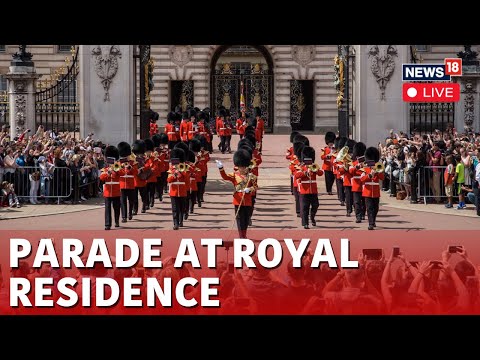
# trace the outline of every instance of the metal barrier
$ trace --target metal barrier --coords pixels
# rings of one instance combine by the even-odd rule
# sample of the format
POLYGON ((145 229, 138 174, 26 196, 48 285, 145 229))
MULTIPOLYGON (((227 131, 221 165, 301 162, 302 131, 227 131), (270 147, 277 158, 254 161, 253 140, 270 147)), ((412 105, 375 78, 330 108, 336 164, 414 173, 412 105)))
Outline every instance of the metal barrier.
POLYGON ((3 173, 3 180, 7 181, 14 184, 15 192, 18 198, 27 199, 33 198, 38 202, 42 199, 57 199, 57 203, 60 203, 60 199, 71 197, 74 184, 70 168, 64 167, 54 167, 50 175, 48 176, 41 176, 41 171, 39 167, 26 167, 18 167, 14 173, 3 173), (38 173, 37 177, 34 176, 38 173))
MULTIPOLYGON (((445 188, 444 173, 447 166, 426 166, 419 169, 417 175, 417 198, 424 197, 424 203, 427 204, 427 199, 432 198, 438 201, 448 198, 445 193, 445 188)), ((453 191, 454 197, 458 197, 457 184, 453 182, 453 191)))

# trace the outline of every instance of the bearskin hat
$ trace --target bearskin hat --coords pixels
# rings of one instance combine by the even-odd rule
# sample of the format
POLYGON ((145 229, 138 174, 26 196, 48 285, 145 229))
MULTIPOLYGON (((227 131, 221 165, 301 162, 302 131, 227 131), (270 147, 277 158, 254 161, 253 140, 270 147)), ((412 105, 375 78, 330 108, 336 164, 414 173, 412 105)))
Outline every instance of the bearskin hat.
POLYGON ((348 140, 348 138, 346 137, 340 137, 338 143, 338 149, 339 149, 343 148, 346 144, 348 140))
POLYGON ((170 155, 170 159, 178 158, 181 163, 185 162, 185 152, 182 148, 178 147, 173 147, 175 148, 171 150, 170 155))
POLYGON ((182 109, 180 105, 177 105, 175 108, 174 112, 177 113, 181 113, 182 111, 182 109))
POLYGON ((190 119, 189 113, 190 112, 186 111, 182 113, 182 119, 190 119))
POLYGON ((188 112, 188 118, 190 119, 191 117, 195 117, 195 119, 197 115, 197 111, 196 110, 192 108, 193 109, 189 109, 188 112))
POLYGON ((218 112, 218 116, 221 117, 226 117, 226 110, 224 109, 220 109, 218 112))
POLYGON ((334 143, 336 137, 335 133, 334 133, 330 131, 325 134, 325 142, 328 146, 329 143, 334 143))
POLYGON ((159 113, 157 112, 153 112, 153 118, 152 116, 153 120, 157 121, 159 118, 159 113))
POLYGON ((108 158, 115 158, 117 161, 119 158, 119 151, 116 146, 111 145, 109 146, 107 146, 105 150, 105 157, 108 158))
POLYGON ((195 138, 190 141, 189 146, 190 150, 196 153, 200 151, 202 146, 201 141, 198 139, 195 138))
POLYGON ((136 155, 144 154, 145 152, 145 142, 142 140, 136 140, 133 144, 132 148, 132 152, 136 155))
POLYGON ((304 143, 306 147, 307 146, 310 146, 309 141, 309 140, 306 136, 299 134, 294 138, 294 143, 299 141, 304 143))
POLYGON ((197 162, 196 161, 196 156, 194 152, 190 150, 186 153, 186 161, 193 163, 197 162))
POLYGON ((262 116, 262 112, 260 107, 255 107, 254 110, 255 117, 258 117, 256 116, 260 117, 262 116))
POLYGON ((206 137, 202 135, 198 134, 196 135, 195 135, 194 139, 195 139, 199 140, 201 144, 201 148, 207 148, 208 143, 206 137))
POLYGON ((131 145, 126 142, 120 142, 117 146, 119 154, 119 157, 128 157, 130 154, 131 156, 131 145))
POLYGON ((250 142, 253 148, 257 147, 256 146, 256 141, 255 136, 254 136, 250 134, 245 134, 244 139, 250 142))
POLYGON ((352 155, 353 159, 357 159, 359 157, 364 156, 366 148, 366 145, 362 142, 357 142, 353 147, 353 151, 352 155))
POLYGON ((206 120, 207 118, 207 114, 203 111, 201 111, 197 113, 198 117, 198 120, 206 120))
POLYGON ((169 112, 167 116, 167 122, 174 122, 176 118, 176 113, 174 112, 169 112))
POLYGON ((334 141, 334 148, 336 149, 340 149, 339 146, 340 137, 336 137, 334 141))
POLYGON ((182 149, 186 154, 189 150, 188 146, 187 144, 183 142, 180 142, 176 144, 174 148, 178 148, 182 149))
POLYGON ((249 125, 245 128, 245 132, 250 131, 255 131, 255 128, 251 125, 249 125))
POLYGON ((153 139, 148 138, 144 140, 145 146, 145 151, 153 151, 155 147, 155 145, 153 141, 151 140, 153 139))
POLYGON ((239 149, 234 153, 233 160, 235 166, 244 167, 248 167, 250 164, 251 159, 250 155, 248 151, 244 149, 239 149))
POLYGON ((181 112, 177 112, 175 115, 175 121, 181 121, 182 119, 182 114, 181 112))
POLYGON ((245 145, 253 149, 253 147, 251 143, 251 141, 248 141, 250 140, 243 138, 245 139, 240 140, 238 144, 238 147, 245 145))
POLYGON ((231 114, 229 109, 225 109, 225 114, 227 115, 224 115, 228 117, 232 115, 231 114))
POLYGON ((295 156, 299 159, 301 159, 301 157, 302 151, 305 146, 306 145, 302 142, 295 142, 293 145, 294 152, 295 156))
POLYGON ((301 158, 302 162, 307 158, 313 159, 312 160, 314 163, 315 159, 315 152, 314 148, 309 146, 305 146, 302 150, 301 154, 301 158))
POLYGON ((247 144, 244 143, 244 144, 239 145, 237 149, 238 150, 246 150, 248 153, 250 157, 251 160, 253 157, 253 151, 252 147, 251 147, 247 144))
POLYGON ((159 133, 161 134, 157 134, 159 138, 159 143, 164 145, 168 144, 169 140, 168 139, 168 135, 164 133, 159 133))
POLYGON ((198 107, 194 107, 194 109, 197 113, 201 111, 200 110, 198 107))
POLYGON ((349 149, 349 153, 352 153, 354 147, 356 143, 356 141, 352 139, 348 139, 346 143, 346 147, 347 145, 349 149))
POLYGON ((378 162, 380 158, 380 154, 378 149, 374 147, 370 147, 366 149, 365 154, 365 160, 367 161, 371 161, 378 162))
POLYGON ((298 135, 299 135, 301 134, 297 131, 292 131, 290 135, 290 143, 294 144, 292 143, 294 143, 294 138, 298 135))
POLYGON ((153 142, 155 147, 158 147, 160 144, 160 134, 154 134, 151 138, 151 139, 153 142))

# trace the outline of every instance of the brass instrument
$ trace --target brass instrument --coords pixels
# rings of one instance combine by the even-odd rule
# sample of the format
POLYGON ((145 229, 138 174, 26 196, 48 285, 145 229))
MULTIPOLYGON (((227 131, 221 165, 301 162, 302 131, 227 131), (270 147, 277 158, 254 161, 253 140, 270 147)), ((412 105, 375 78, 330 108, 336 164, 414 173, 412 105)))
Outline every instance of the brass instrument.
POLYGON ((256 166, 257 168, 257 163, 255 159, 253 159, 250 161, 250 165, 247 167, 251 170, 253 170, 256 166))
POLYGON ((177 171, 181 172, 185 172, 188 168, 188 165, 185 163, 180 163, 175 167, 177 171))
POLYGON ((115 171, 113 172, 117 172, 121 170, 122 168, 122 166, 120 162, 116 161, 115 163, 110 166, 110 170, 115 171))
POLYGON ((308 165, 308 168, 310 171, 315 173, 316 172, 320 169, 320 166, 318 164, 314 163, 315 164, 308 165))
POLYGON ((353 162, 350 156, 349 151, 349 147, 347 146, 343 146, 345 147, 341 148, 336 157, 336 161, 339 162, 343 162, 347 164, 351 164, 353 162))
POLYGON ((365 166, 359 169, 360 171, 365 172, 367 168, 369 169, 373 169, 375 172, 380 173, 384 172, 385 168, 382 162, 380 161, 378 162, 377 162, 373 165, 369 166, 365 166))

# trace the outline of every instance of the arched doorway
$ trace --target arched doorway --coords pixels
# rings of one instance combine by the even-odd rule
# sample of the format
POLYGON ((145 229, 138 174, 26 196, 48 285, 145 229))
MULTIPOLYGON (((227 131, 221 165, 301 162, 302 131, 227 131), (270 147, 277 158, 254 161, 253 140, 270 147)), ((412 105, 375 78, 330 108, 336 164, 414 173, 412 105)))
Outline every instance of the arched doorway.
POLYGON ((272 132, 273 128, 273 61, 271 56, 267 49, 263 46, 255 45, 223 45, 218 48, 213 55, 211 65, 211 80, 210 84, 211 104, 211 108, 215 115, 220 105, 229 109, 233 119, 236 119, 240 114, 240 98, 242 86, 246 109, 249 114, 253 116, 253 108, 260 107, 262 111, 262 116, 265 121, 265 131, 272 132))

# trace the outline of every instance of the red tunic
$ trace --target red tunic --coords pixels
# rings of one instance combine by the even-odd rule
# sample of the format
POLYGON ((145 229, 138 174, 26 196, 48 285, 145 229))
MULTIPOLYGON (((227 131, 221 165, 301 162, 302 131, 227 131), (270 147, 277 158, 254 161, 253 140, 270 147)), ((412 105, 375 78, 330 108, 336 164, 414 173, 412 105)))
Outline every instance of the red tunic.
POLYGON ((346 186, 350 187, 352 186, 351 182, 352 176, 349 171, 349 166, 348 169, 345 165, 341 165, 343 166, 339 167, 339 172, 343 178, 343 185, 346 186))
POLYGON ((250 174, 246 175, 242 175, 237 171, 228 175, 222 167, 219 172, 224 180, 232 182, 235 188, 235 191, 233 195, 233 205, 252 206, 252 193, 258 189, 256 175, 250 174), (248 187, 248 188, 252 189, 250 193, 244 193, 242 190, 248 187), (247 183, 245 186, 245 181, 247 183))
POLYGON ((225 121, 220 118, 217 118, 216 125, 216 127, 217 135, 221 136, 225 136, 225 132, 226 128, 225 125, 225 121))
POLYGON ((257 124, 256 126, 255 133, 256 141, 261 142, 264 134, 264 120, 260 118, 260 119, 257 120, 257 124))
POLYGON ((178 171, 172 166, 170 166, 169 174, 166 181, 170 184, 169 189, 169 195, 172 197, 187 197, 187 182, 189 182, 189 172, 187 171, 182 172, 178 171))
POLYGON ((246 118, 245 121, 241 118, 238 118, 236 122, 236 128, 237 134, 242 135, 245 133, 246 125, 246 118))
POLYGON ((294 155, 293 147, 291 147, 287 149, 286 154, 286 159, 288 160, 292 160, 292 159, 294 155))
POLYGON ((375 173, 372 178, 370 175, 373 170, 370 168, 366 168, 363 174, 360 179, 364 185, 362 193, 362 197, 376 198, 380 198, 380 186, 379 181, 384 179, 384 173, 375 173))
POLYGON ((298 187, 300 194, 318 194, 318 191, 316 179, 317 176, 322 176, 324 172, 320 169, 317 170, 317 172, 307 172, 308 167, 304 164, 301 169, 295 172, 294 177, 297 181, 298 187))
POLYGON ((125 164, 124 169, 124 174, 120 176, 120 189, 135 189, 135 180, 134 182, 135 177, 138 173, 137 167, 132 165, 132 161, 129 162, 130 168, 128 171, 125 164))
POLYGON ((184 120, 181 121, 180 128, 180 139, 185 142, 188 140, 188 136, 189 126, 190 121, 184 119, 184 120))
POLYGON ((188 140, 192 140, 198 133, 198 125, 193 123, 194 122, 190 121, 188 123, 188 140))
POLYGON ((108 172, 110 167, 105 167, 100 175, 100 180, 104 182, 103 189, 103 196, 106 198, 120 197, 120 176, 124 175, 124 170, 122 169, 118 171, 110 171, 110 175, 108 172))
POLYGON ((156 134, 158 133, 158 127, 157 123, 150 123, 150 132, 149 130, 150 137, 151 137, 156 134))
POLYGON ((225 130, 224 131, 224 136, 232 136, 232 126, 230 121, 224 121, 225 130))
POLYGON ((327 146, 323 149, 324 151, 322 155, 321 154, 321 158, 323 161, 322 170, 327 171, 332 171, 331 156, 329 156, 332 152, 331 148, 328 146, 327 146))
POLYGON ((169 142, 170 141, 178 141, 180 138, 179 133, 176 129, 174 124, 167 124, 165 127, 165 133, 167 134, 169 142))
POLYGON ((351 181, 352 191, 355 192, 362 192, 363 190, 363 185, 360 179, 363 172, 355 167, 359 164, 357 160, 355 160, 349 168, 349 172, 351 176, 351 181))

